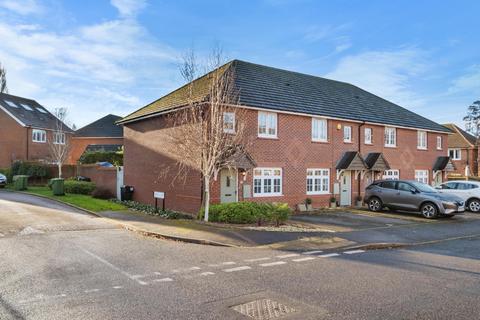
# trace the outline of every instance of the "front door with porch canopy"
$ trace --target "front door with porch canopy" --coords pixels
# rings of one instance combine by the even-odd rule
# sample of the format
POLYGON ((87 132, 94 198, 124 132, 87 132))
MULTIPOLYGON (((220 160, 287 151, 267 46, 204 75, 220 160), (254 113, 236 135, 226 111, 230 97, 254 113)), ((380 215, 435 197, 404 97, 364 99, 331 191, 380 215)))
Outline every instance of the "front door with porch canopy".
POLYGON ((340 186, 340 205, 343 206, 351 206, 351 196, 352 192, 351 187, 351 171, 344 171, 341 177, 340 186))
POLYGON ((221 203, 228 203, 237 201, 237 174, 238 176, 237 170, 233 169, 223 169, 220 173, 220 191, 221 195, 220 197, 221 203))

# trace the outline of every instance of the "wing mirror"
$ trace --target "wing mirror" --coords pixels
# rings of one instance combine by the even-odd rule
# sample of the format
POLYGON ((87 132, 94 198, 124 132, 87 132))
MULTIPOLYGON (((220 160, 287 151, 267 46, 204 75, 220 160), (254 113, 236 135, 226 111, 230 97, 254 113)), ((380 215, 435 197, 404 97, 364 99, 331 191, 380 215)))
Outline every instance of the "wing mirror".
POLYGON ((417 192, 418 191, 414 188, 411 188, 410 190, 412 194, 416 194, 417 192))

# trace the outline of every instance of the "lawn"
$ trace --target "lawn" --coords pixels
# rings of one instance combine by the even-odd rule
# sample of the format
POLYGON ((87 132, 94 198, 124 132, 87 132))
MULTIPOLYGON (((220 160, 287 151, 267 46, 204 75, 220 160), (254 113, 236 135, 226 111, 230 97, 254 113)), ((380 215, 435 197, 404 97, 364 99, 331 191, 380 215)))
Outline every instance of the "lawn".
POLYGON ((107 211, 112 211, 127 210, 127 208, 123 205, 106 200, 101 199, 97 199, 87 195, 75 194, 67 194, 63 196, 56 196, 52 195, 52 191, 47 187, 33 186, 29 186, 26 192, 40 195, 53 199, 77 206, 81 208, 89 210, 94 212, 107 211))

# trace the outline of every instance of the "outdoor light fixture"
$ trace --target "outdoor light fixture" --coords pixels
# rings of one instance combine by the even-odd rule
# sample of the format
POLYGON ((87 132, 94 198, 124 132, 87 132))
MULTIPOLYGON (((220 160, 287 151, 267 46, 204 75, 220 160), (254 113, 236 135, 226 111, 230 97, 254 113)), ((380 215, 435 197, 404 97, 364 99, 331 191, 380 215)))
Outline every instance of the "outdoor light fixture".
POLYGON ((337 130, 339 130, 343 127, 342 126, 339 122, 339 124, 337 124, 337 130))

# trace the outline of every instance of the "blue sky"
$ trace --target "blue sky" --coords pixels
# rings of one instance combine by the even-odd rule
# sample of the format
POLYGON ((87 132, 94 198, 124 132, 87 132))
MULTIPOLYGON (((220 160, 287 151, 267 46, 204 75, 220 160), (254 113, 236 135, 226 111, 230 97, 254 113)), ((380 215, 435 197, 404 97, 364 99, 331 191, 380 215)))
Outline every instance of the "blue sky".
POLYGON ((212 47, 220 45, 229 59, 234 58, 349 82, 441 123, 454 122, 461 124, 467 105, 480 98, 480 42, 479 23, 480 1, 366 1, 362 0, 340 1, 291 0, 197 1, 89 0, 75 1, 39 0, 0 0, 0 62, 6 67, 10 93, 32 98, 49 108, 63 106, 69 108, 71 121, 80 127, 108 113, 125 115, 181 85, 182 81, 178 71, 179 58, 192 46, 200 58, 207 56, 212 47))

